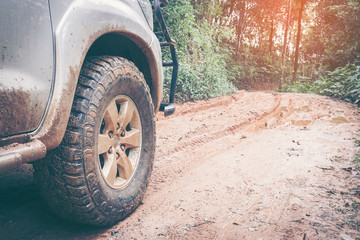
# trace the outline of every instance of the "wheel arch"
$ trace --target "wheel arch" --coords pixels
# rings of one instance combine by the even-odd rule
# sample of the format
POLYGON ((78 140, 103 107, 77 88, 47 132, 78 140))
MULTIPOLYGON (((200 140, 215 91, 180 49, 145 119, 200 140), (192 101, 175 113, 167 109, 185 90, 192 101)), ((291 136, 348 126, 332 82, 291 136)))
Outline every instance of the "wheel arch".
POLYGON ((160 97, 159 90, 158 91, 159 86, 157 76, 156 78, 157 72, 151 72, 157 69, 155 65, 156 61, 153 56, 147 56, 146 51, 137 45, 142 45, 141 43, 139 44, 134 38, 128 36, 128 33, 115 32, 111 32, 103 35, 96 39, 89 49, 87 53, 85 58, 93 56, 106 56, 104 55, 122 57, 134 63, 137 67, 143 74, 147 84, 149 86, 155 109, 157 109, 159 104, 158 98, 160 97))
POLYGON ((52 95, 49 101, 47 110, 41 126, 32 135, 31 139, 38 139, 46 145, 47 150, 57 147, 62 141, 68 122, 76 88, 81 69, 87 56, 99 55, 99 54, 123 57, 133 62, 142 71, 151 91, 152 100, 156 111, 158 111, 162 96, 163 77, 160 45, 156 37, 150 28, 137 2, 124 0, 125 1, 108 0, 106 4, 98 0, 86 1, 76 0, 69 6, 63 5, 56 6, 59 10, 62 6, 67 6, 60 17, 53 13, 53 23, 55 43, 55 66, 52 95))

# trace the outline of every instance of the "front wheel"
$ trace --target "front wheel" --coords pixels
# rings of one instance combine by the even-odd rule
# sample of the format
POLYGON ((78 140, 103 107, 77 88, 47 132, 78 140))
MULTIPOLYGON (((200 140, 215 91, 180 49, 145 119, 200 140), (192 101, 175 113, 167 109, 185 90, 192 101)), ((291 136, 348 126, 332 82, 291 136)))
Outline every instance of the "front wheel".
POLYGON ((41 193, 53 210, 65 219, 83 223, 101 226, 114 224, 134 211, 141 201, 147 187, 152 168, 155 149, 155 129, 154 110, 149 89, 142 75, 133 63, 119 57, 98 57, 87 60, 82 69, 68 125, 63 141, 59 147, 49 152, 46 158, 34 163, 35 176, 38 181, 41 193))

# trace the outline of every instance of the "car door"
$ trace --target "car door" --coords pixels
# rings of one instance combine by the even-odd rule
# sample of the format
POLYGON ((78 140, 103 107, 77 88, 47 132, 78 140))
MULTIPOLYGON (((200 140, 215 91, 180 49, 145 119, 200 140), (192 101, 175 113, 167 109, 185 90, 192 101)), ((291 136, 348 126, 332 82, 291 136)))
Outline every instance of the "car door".
POLYGON ((19 0, 15 1, 7 0, 1 0, 0 3, 0 137, 33 131, 39 126, 45 111, 50 94, 53 76, 54 59, 53 40, 48 0, 19 0))

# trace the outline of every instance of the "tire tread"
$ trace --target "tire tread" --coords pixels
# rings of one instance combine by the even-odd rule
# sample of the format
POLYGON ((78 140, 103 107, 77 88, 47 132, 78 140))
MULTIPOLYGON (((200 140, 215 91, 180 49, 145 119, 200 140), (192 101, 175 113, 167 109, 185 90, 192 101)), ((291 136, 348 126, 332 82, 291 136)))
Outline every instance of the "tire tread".
MULTIPOLYGON (((113 215, 118 214, 127 215, 134 210, 134 206, 127 206, 120 211, 113 208, 100 196, 97 189, 93 171, 87 172, 82 162, 84 156, 91 153, 92 136, 94 127, 91 112, 99 108, 99 101, 93 99, 104 94, 106 88, 111 86, 110 78, 106 76, 110 69, 120 65, 131 70, 130 74, 140 83, 145 90, 146 100, 152 102, 149 88, 144 79, 142 74, 133 63, 125 59, 118 57, 101 56, 88 59, 85 63, 81 71, 66 132, 63 140, 61 144, 58 148, 51 150, 46 158, 34 163, 34 175, 40 186, 40 191, 43 197, 54 210, 61 216, 72 221, 88 224, 104 226, 116 223, 119 219, 114 220, 113 215)), ((146 182, 140 191, 144 191, 149 182, 146 182)), ((141 193, 135 201, 140 201, 143 195, 141 193)), ((152 112, 154 112, 152 103, 152 112)))

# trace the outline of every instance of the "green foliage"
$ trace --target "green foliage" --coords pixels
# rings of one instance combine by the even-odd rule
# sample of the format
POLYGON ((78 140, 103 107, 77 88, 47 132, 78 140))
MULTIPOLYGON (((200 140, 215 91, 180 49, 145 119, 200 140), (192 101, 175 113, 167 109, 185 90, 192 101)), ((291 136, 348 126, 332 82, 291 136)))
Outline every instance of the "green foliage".
POLYGON ((235 76, 232 77, 235 86, 239 88, 252 89, 262 89, 277 88, 280 83, 280 81, 282 74, 282 68, 279 61, 275 61, 268 53, 264 52, 257 48, 255 48, 251 51, 247 51, 241 54, 234 56, 233 60, 228 65, 234 70, 235 76))
MULTIPOLYGON (((300 5, 300 0, 284 0, 267 1, 263 0, 172 0, 165 10, 171 14, 167 19, 168 27, 173 30, 171 34, 178 44, 177 51, 180 64, 179 75, 176 97, 178 101, 188 101, 208 98, 231 93, 237 90, 234 86, 240 89, 276 89, 291 81, 293 73, 294 58, 300 5), (285 32, 286 28, 290 29, 286 36, 285 32)), ((360 58, 360 0, 307 0, 303 14, 299 60, 300 64, 296 74, 299 81, 291 85, 287 84, 282 90, 323 94, 359 104, 359 81, 359 64, 355 61, 360 58)), ((166 70, 165 92, 169 92, 171 72, 166 70)), ((164 50, 163 54, 169 61, 169 53, 164 50)))
MULTIPOLYGON (((226 60, 230 54, 228 48, 221 43, 231 37, 231 32, 226 29, 219 30, 218 24, 210 24, 204 19, 199 19, 196 13, 203 14, 193 8, 189 0, 177 0, 171 1, 166 10, 170 15, 167 21, 168 26, 172 31, 172 38, 176 40, 178 44, 176 48, 179 62, 179 71, 176 98, 179 101, 186 101, 211 98, 232 93, 237 90, 230 81, 231 73, 226 67, 226 60)), ((171 71, 166 71, 164 85, 166 94, 169 91, 171 76, 171 71)), ((169 52, 163 51, 164 57, 169 59, 169 52)))
MULTIPOLYGON (((359 171, 360 171, 360 151, 358 150, 356 154, 354 156, 354 161, 353 161, 355 165, 355 169, 359 171)), ((358 135, 356 140, 355 141, 355 145, 358 149, 360 146, 360 128, 358 131, 358 135)))
POLYGON ((299 81, 294 84, 285 86, 283 90, 291 92, 297 92, 314 93, 329 96, 335 97, 346 101, 354 103, 360 106, 360 65, 354 64, 349 64, 345 66, 336 68, 334 71, 327 71, 315 81, 311 82, 307 81, 299 81))
POLYGON ((355 169, 360 170, 360 152, 359 152, 355 154, 354 159, 355 169))
POLYGON ((336 68, 352 62, 360 56, 360 2, 357 0, 329 0, 325 1, 319 1, 314 9, 317 15, 317 17, 313 19, 314 23, 309 32, 305 37, 304 48, 307 58, 311 61, 321 65, 326 69, 332 71, 336 68))

